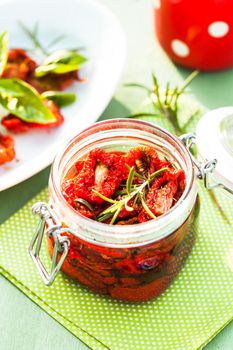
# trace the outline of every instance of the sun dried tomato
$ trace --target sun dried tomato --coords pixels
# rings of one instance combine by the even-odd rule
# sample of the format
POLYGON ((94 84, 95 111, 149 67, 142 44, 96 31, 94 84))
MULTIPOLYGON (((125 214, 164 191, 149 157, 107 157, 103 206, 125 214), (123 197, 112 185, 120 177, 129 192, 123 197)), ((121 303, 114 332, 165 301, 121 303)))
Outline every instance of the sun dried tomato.
POLYGON ((29 82, 39 93, 41 93, 45 91, 62 91, 69 87, 76 81, 82 81, 79 77, 78 75, 78 71, 74 71, 63 74, 47 74, 46 76, 39 78, 32 77, 29 82))
POLYGON ((162 160, 155 149, 151 147, 137 147, 130 150, 129 151, 126 155, 126 164, 131 167, 134 166, 135 170, 140 174, 147 177, 148 174, 155 172, 155 171, 165 167, 169 167, 171 166, 169 162, 164 159, 162 160))
MULTIPOLYGON (((146 197, 146 203, 148 207, 155 216, 159 216, 164 214, 172 207, 174 199, 174 196, 177 190, 178 185, 177 184, 177 180, 175 181, 171 181, 167 182, 164 186, 158 189, 155 185, 155 187, 152 186, 146 197)), ((139 214, 138 218, 139 222, 149 221, 150 217, 147 212, 143 209, 139 214)))
POLYGON ((27 55, 27 54, 24 50, 16 48, 9 51, 8 58, 6 66, 2 75, 3 78, 16 78, 27 81, 33 74, 36 67, 37 66, 35 61, 27 55))
POLYGON ((93 192, 94 189, 105 196, 110 198, 115 192, 118 188, 127 170, 125 166, 125 161, 123 156, 110 153, 105 151, 101 149, 95 149, 89 153, 86 159, 81 171, 74 179, 74 198, 83 198, 91 203, 98 204, 105 202, 102 198, 93 192))
POLYGON ((12 161, 15 157, 14 141, 12 137, 7 135, 4 135, 0 133, 0 165, 12 161))
MULTIPOLYGON (((160 176, 156 178, 148 193, 146 197, 146 203, 148 207, 155 216, 159 216, 165 214, 174 204, 178 200, 182 194, 184 190, 185 184, 185 174, 183 170, 177 170, 169 168, 168 171, 166 171, 160 176)), ((150 217, 147 212, 144 209, 139 213, 138 220, 140 222, 149 221, 150 217)))
POLYGON ((2 119, 1 124, 7 129, 15 133, 27 132, 28 130, 38 128, 42 128, 46 129, 56 127, 62 124, 64 120, 64 118, 56 104, 52 101, 46 100, 44 100, 44 104, 49 108, 56 118, 56 121, 46 124, 33 123, 24 121, 12 114, 10 114, 2 119))
POLYGON ((75 165, 77 175, 78 174, 79 174, 83 167, 85 163, 83 160, 79 160, 81 161, 77 161, 75 165))

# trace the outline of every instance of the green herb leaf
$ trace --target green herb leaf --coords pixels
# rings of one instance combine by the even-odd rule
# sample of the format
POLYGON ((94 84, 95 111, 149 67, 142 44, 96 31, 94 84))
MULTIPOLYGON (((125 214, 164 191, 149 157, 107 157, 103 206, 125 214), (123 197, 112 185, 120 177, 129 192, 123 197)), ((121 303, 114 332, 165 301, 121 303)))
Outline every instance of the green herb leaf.
MULTIPOLYGON (((143 180, 148 180, 146 178, 137 172, 136 172, 134 168, 134 176, 135 176, 143 180)), ((125 164, 126 167, 130 172, 131 168, 127 165, 129 164, 125 164)))
POLYGON ((99 215, 97 219, 99 222, 103 222, 113 216, 113 213, 108 213, 104 215, 99 215))
POLYGON ((176 134, 179 135, 185 132, 184 128, 182 127, 182 123, 179 122, 179 115, 181 108, 181 96, 185 93, 188 86, 192 81, 198 74, 198 71, 194 71, 187 77, 182 85, 171 88, 169 82, 166 84, 165 88, 161 87, 160 86, 156 76, 152 73, 152 80, 153 84, 152 88, 148 88, 145 86, 137 83, 135 84, 129 84, 128 86, 138 87, 143 89, 147 91, 150 100, 153 107, 152 113, 146 113, 142 112, 129 116, 132 118, 138 118, 147 116, 150 117, 161 117, 167 119, 173 127, 176 134))
POLYGON ((123 203, 119 202, 121 201, 116 201, 116 203, 111 205, 111 206, 107 208, 102 212, 101 213, 100 215, 99 213, 100 216, 103 215, 110 213, 114 213, 118 208, 119 206, 123 207, 123 203))
POLYGON ((143 196, 140 194, 140 198, 142 205, 144 209, 147 213, 152 219, 156 219, 156 217, 151 211, 144 200, 143 196))
POLYGON ((48 91, 47 91, 43 93, 42 94, 41 96, 46 99, 54 101, 59 107, 63 107, 71 104, 76 101, 76 96, 74 93, 66 92, 48 91))
POLYGON ((33 88, 27 83, 17 79, 0 79, 0 103, 8 112, 13 114, 22 120, 28 122, 33 122, 43 124, 47 124, 55 121, 56 119, 53 113, 44 105, 41 97, 34 88, 33 88))
POLYGON ((149 179, 152 180, 161 174, 165 171, 169 169, 165 167, 166 168, 162 168, 158 170, 151 174, 150 173, 149 179))
POLYGON ((114 224, 121 210, 121 207, 119 207, 114 214, 111 221, 110 220, 110 224, 114 224))
POLYGON ((93 189, 92 191, 100 197, 106 201, 112 204, 111 206, 107 208, 102 212, 99 215, 97 219, 101 222, 105 221, 109 217, 113 216, 112 220, 111 220, 110 224, 114 223, 122 208, 124 207, 129 212, 134 210, 134 208, 129 206, 128 203, 131 199, 135 197, 133 204, 134 207, 139 197, 141 201, 144 208, 147 212, 152 218, 156 218, 147 206, 144 200, 142 195, 145 191, 145 187, 149 185, 153 180, 168 168, 163 168, 151 174, 148 179, 142 179, 145 181, 139 185, 132 188, 133 177, 136 176, 135 171, 133 167, 131 169, 127 164, 126 167, 130 170, 129 173, 126 184, 126 196, 119 200, 112 200, 93 189))
POLYGON ((39 40, 37 35, 38 33, 38 28, 39 26, 37 22, 35 25, 34 30, 30 30, 29 28, 25 26, 25 24, 20 21, 19 20, 19 25, 24 33, 28 36, 31 41, 33 42, 34 46, 35 49, 40 51, 43 55, 47 55, 48 54, 46 50, 42 45, 39 40))
POLYGON ((63 74, 74 71, 78 70, 87 60, 88 59, 76 51, 72 50, 60 50, 55 52, 46 58, 40 66, 36 68, 35 72, 35 76, 39 78, 51 73, 56 74, 63 74))
POLYGON ((143 89, 147 91, 147 92, 151 92, 151 89, 144 85, 139 83, 127 83, 123 85, 126 87, 134 87, 143 89))
POLYGON ((116 192, 115 191, 114 197, 125 195, 127 195, 127 191, 125 190, 120 190, 116 192))
POLYGON ((143 113, 138 113, 132 114, 127 117, 131 118, 135 118, 148 117, 159 117, 157 118, 161 117, 161 114, 151 113, 145 113, 141 112, 143 113))
POLYGON ((113 204, 117 203, 117 201, 111 199, 105 196, 97 191, 93 189, 92 190, 93 192, 101 198, 106 201, 110 203, 114 203, 113 204))
POLYGON ((131 189, 134 176, 134 167, 131 167, 129 173, 126 184, 126 188, 128 195, 131 193, 131 189))
POLYGON ((135 206, 137 202, 139 197, 139 193, 137 193, 134 199, 133 204, 133 208, 135 206))
POLYGON ((66 36, 63 34, 60 35, 56 37, 47 45, 47 49, 51 48, 53 46, 64 39, 66 36))
POLYGON ((5 68, 7 62, 8 54, 8 45, 9 37, 8 32, 4 32, 0 33, 0 76, 1 76, 5 68))

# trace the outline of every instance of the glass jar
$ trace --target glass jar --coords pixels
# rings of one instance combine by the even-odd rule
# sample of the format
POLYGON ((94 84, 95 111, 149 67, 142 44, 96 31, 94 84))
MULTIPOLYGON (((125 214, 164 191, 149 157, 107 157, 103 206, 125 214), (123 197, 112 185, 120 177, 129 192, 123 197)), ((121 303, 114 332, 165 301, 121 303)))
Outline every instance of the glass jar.
POLYGON ((158 296, 167 288, 181 269, 195 242, 198 212, 199 206, 197 192, 196 170, 191 155, 181 140, 164 129, 144 121, 124 119, 115 119, 96 123, 76 136, 57 154, 52 167, 49 183, 49 205, 42 203, 37 203, 34 207, 34 212, 40 215, 41 219, 37 230, 32 240, 29 251, 45 283, 50 286, 60 268, 67 275, 94 291, 118 299, 135 302, 145 301, 158 296), (107 151, 115 151, 126 152, 133 147, 148 146, 155 148, 163 157, 167 157, 177 169, 183 169, 186 177, 186 184, 185 189, 181 197, 173 207, 165 214, 157 218, 144 223, 120 226, 101 223, 84 217, 66 202, 61 191, 61 185, 66 175, 76 162, 81 159, 92 150, 99 147, 107 151), (47 237, 48 247, 52 260, 52 273, 48 273, 43 265, 39 254, 44 231, 47 237))

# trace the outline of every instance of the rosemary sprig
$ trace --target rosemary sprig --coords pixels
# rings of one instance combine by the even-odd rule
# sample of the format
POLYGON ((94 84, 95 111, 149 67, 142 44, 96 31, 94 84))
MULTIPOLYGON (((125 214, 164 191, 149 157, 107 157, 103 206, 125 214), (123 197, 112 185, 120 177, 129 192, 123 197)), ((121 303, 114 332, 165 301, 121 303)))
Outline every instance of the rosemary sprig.
POLYGON ((152 219, 156 219, 156 217, 149 208, 148 206, 147 206, 142 194, 139 194, 142 205, 142 206, 147 213, 152 219))
MULTIPOLYGON (((200 114, 200 110, 198 109, 193 113, 183 125, 180 124, 178 116, 180 111, 180 99, 182 95, 186 92, 186 89, 197 75, 200 73, 195 70, 185 79, 182 85, 171 88, 169 82, 167 83, 165 88, 161 88, 155 75, 152 73, 153 87, 151 88, 139 83, 134 83, 126 84, 126 86, 140 88, 146 91, 153 106, 154 112, 145 112, 147 113, 141 112, 128 116, 132 118, 149 117, 161 117, 167 119, 172 126, 176 134, 180 135, 187 132, 190 125, 193 120, 200 114)), ((213 203, 216 206, 224 220, 229 223, 229 220, 226 215, 213 190, 209 190, 210 196, 213 203)))
POLYGON ((41 53, 43 56, 47 56, 48 54, 47 50, 46 50, 40 42, 38 38, 38 23, 35 24, 34 30, 31 30, 20 21, 19 20, 19 25, 22 30, 28 37, 32 42, 34 45, 34 50, 41 53))
POLYGON ((65 35, 60 35, 52 39, 50 43, 45 47, 42 45, 38 37, 39 26, 38 22, 36 22, 33 30, 29 29, 25 24, 20 21, 18 23, 23 32, 25 33, 32 42, 34 46, 32 50, 26 50, 29 51, 34 51, 42 56, 43 58, 49 55, 49 49, 56 44, 65 38, 65 35))
POLYGON ((185 132, 187 128, 191 121, 194 117, 200 111, 197 111, 189 117, 188 121, 182 126, 181 125, 178 118, 180 106, 180 98, 194 78, 198 75, 199 71, 193 71, 185 80, 182 85, 171 88, 169 82, 167 83, 165 88, 161 88, 155 75, 152 73, 152 78, 153 84, 152 88, 148 88, 147 86, 137 83, 126 84, 126 86, 131 87, 135 87, 144 89, 147 93, 152 104, 155 112, 149 113, 138 113, 129 116, 132 118, 136 118, 144 116, 157 117, 163 117, 167 119, 171 123, 173 127, 175 132, 179 135, 185 132))
POLYGON ((128 195, 132 194, 131 193, 131 191, 134 175, 134 167, 130 167, 132 168, 130 169, 126 184, 126 190, 128 195))
POLYGON ((107 197, 97 191, 93 189, 92 191, 101 198, 112 205, 99 214, 97 218, 98 221, 103 222, 107 219, 112 218, 109 224, 114 224, 120 212, 124 206, 127 211, 133 211, 136 203, 139 198, 143 207, 151 218, 156 219, 155 215, 151 212, 146 203, 144 199, 145 193, 145 188, 152 183, 155 178, 164 172, 168 168, 163 168, 149 175, 147 180, 144 177, 144 181, 138 185, 133 185, 133 180, 135 173, 134 167, 131 167, 129 173, 126 184, 126 194, 119 200, 115 200, 107 197), (129 201, 135 197, 134 202, 132 207, 128 205, 129 201))
MULTIPOLYGON (((142 180, 147 180, 145 176, 143 176, 137 172, 136 172, 134 168, 134 176, 135 176, 142 180)), ((131 169, 126 163, 126 167, 130 172, 131 169)))
POLYGON ((61 35, 60 35, 51 40, 51 41, 46 47, 46 49, 49 49, 59 42, 63 40, 66 36, 63 34, 61 35))

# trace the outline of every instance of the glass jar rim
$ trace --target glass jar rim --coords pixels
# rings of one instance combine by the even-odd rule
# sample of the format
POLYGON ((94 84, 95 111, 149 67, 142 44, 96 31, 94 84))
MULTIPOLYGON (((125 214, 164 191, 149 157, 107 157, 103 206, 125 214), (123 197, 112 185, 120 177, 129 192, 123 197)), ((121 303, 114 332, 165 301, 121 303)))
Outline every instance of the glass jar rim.
MULTIPOLYGON (((92 230, 103 237, 104 246, 109 241, 114 241, 123 242, 126 240, 133 243, 141 236, 149 236, 149 232, 153 232, 156 225, 156 230, 163 227, 167 224, 169 217, 169 221, 175 220, 181 213, 185 202, 195 181, 195 173, 191 157, 185 146, 179 138, 165 129, 150 122, 139 120, 135 120, 123 118, 116 119, 110 119, 98 122, 85 129, 74 137, 64 145, 60 149, 55 158, 51 170, 50 179, 54 191, 60 203, 65 206, 70 215, 75 215, 80 226, 88 227, 88 230, 92 230), (76 144, 76 140, 83 134, 99 128, 102 126, 110 126, 110 124, 116 126, 124 123, 126 126, 133 125, 137 126, 140 131, 143 128, 148 128, 165 135, 176 144, 186 157, 188 174, 186 177, 186 185, 183 194, 176 204, 166 213, 160 216, 156 219, 152 219, 146 222, 130 225, 111 225, 95 221, 85 217, 78 212, 70 205, 67 202, 62 194, 59 175, 59 168, 63 157, 67 149, 74 146, 76 144)), ((163 234, 158 234, 154 240, 164 238, 174 231, 168 230, 163 234)), ((89 241, 92 243, 100 244, 94 237, 90 238, 81 236, 81 238, 89 241)), ((76 232, 73 233, 80 238, 80 233, 76 232)), ((108 246, 112 246, 110 242, 108 246)))

